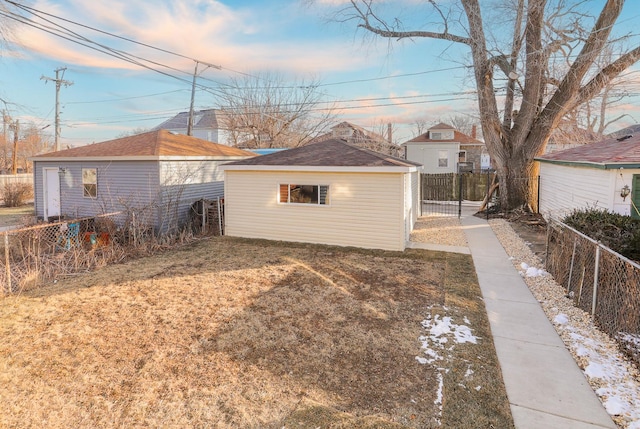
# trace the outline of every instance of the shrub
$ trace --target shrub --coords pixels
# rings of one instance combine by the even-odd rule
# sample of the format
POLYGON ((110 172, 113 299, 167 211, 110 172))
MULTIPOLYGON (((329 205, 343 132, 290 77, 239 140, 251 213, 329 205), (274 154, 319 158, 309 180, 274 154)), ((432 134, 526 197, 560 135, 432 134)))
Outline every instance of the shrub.
POLYGON ((628 216, 612 213, 606 210, 594 208, 587 208, 589 209, 576 210, 564 218, 563 222, 595 240, 600 241, 606 246, 628 258, 633 260, 640 261, 640 220, 634 219, 628 216))
POLYGON ((26 183, 6 183, 3 188, 2 198, 6 207, 17 207, 25 204, 27 200, 33 198, 33 185, 26 183))

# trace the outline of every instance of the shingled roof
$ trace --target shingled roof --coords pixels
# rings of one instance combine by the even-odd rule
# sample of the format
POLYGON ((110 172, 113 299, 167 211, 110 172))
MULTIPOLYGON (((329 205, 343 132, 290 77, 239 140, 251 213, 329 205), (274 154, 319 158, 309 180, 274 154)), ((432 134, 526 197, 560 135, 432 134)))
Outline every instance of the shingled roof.
MULTIPOLYGON (((193 115, 193 129, 218 129, 218 119, 217 117, 220 112, 215 109, 209 109, 205 110, 195 111, 193 115)), ((187 129, 189 120, 189 112, 181 112, 157 126, 152 130, 167 129, 171 130, 178 129, 187 129)))
POLYGON ((444 142, 453 143, 458 143, 470 145, 485 145, 482 141, 465 134, 444 123, 440 123, 428 129, 428 131, 402 144, 405 145, 408 143, 440 143, 444 142), (430 131, 439 131, 441 130, 451 130, 455 133, 453 139, 430 139, 430 131))
POLYGON ((80 158, 113 159, 158 159, 162 157, 250 157, 255 156, 255 154, 244 150, 214 143, 193 137, 179 134, 174 134, 166 130, 157 130, 107 141, 35 156, 33 160, 80 158))
POLYGON ((310 167, 417 167, 421 164, 376 152, 353 145, 342 139, 331 139, 328 140, 253 158, 228 163, 224 166, 287 166, 310 167))
POLYGON ((607 169, 624 167, 627 168, 640 168, 640 134, 608 139, 598 142, 544 155, 535 159, 543 162, 567 164, 585 164, 607 169))

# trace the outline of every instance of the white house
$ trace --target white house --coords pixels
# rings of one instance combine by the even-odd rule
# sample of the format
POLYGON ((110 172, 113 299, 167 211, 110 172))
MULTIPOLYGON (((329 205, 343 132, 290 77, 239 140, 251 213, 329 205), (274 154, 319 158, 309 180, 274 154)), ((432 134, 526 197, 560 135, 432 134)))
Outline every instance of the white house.
POLYGON ((444 123, 440 123, 430 128, 423 134, 402 144, 405 154, 405 158, 423 165, 422 172, 430 174, 453 173, 460 171, 467 171, 478 172, 490 168, 490 159, 484 143, 474 137, 475 135, 469 136, 444 123))
POLYGON ((258 157, 229 163, 220 166, 225 174, 225 234, 231 236, 393 250, 404 250, 419 213, 419 164, 358 147, 340 139, 333 139, 258 157))
POLYGON ((546 217, 562 217, 575 209, 599 208, 640 219, 640 155, 640 134, 617 137, 541 156, 535 159, 540 162, 540 212, 546 217))

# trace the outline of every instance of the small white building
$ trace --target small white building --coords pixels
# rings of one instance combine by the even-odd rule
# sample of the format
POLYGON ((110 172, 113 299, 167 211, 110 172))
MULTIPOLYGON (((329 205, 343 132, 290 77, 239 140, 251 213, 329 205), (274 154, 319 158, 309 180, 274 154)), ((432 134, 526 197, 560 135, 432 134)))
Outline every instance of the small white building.
POLYGON ((561 218, 575 209, 599 208, 640 219, 640 155, 640 134, 609 139, 541 156, 535 159, 540 162, 540 212, 547 218, 552 217, 561 218))
POLYGON ((419 164, 357 147, 340 139, 333 139, 250 159, 228 163, 221 166, 225 174, 225 234, 231 236, 392 250, 404 250, 419 213, 419 164))

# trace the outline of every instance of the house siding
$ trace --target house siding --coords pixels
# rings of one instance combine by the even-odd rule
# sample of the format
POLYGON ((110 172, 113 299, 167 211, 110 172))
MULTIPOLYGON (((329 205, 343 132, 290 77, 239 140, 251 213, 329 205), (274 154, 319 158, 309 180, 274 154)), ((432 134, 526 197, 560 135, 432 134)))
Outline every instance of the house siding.
POLYGON ((43 172, 44 168, 65 168, 66 172, 61 178, 60 182, 61 204, 61 214, 68 217, 81 217, 110 212, 119 211, 132 206, 141 207, 149 204, 157 198, 159 181, 157 163, 136 161, 137 162, 71 161, 34 161, 34 196, 36 203, 36 216, 44 216, 44 187, 43 172), (87 198, 83 196, 82 175, 82 168, 96 168, 98 176, 97 181, 97 198, 87 198))
POLYGON ((407 160, 419 163, 423 165, 422 172, 431 174, 448 173, 456 172, 458 160, 458 153, 460 150, 460 144, 455 141, 450 143, 415 143, 405 144, 406 156, 407 160), (438 162, 440 149, 448 151, 448 165, 445 167, 439 167, 438 162))
POLYGON ((162 161, 160 165, 160 183, 163 190, 159 215, 159 229, 164 232, 180 227, 189 221, 191 206, 194 202, 203 198, 212 200, 224 196, 224 173, 217 167, 227 161, 162 161))
POLYGON ((578 167, 544 163, 540 163, 540 212, 546 218, 552 217, 561 218, 575 209, 595 208, 614 210, 614 191, 616 170, 608 170, 585 167, 578 167))
POLYGON ((405 241, 409 241, 410 235, 418 218, 420 209, 420 196, 419 192, 420 182, 420 172, 414 172, 405 175, 405 211, 404 216, 405 232, 405 241))
POLYGON ((227 170, 225 178, 225 216, 226 234, 231 236, 346 246, 395 250, 403 250, 405 245, 404 196, 405 178, 403 173, 351 173, 236 171, 227 170), (306 205, 282 204, 278 202, 279 183, 330 185, 329 205, 306 205))

